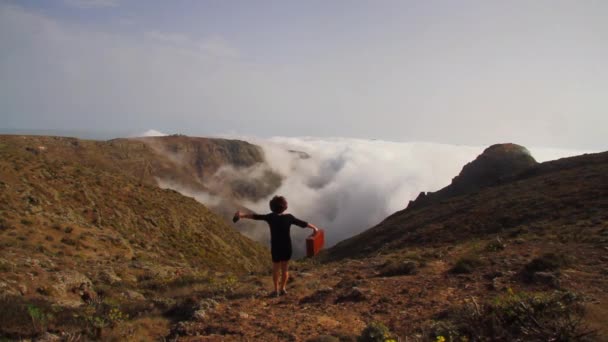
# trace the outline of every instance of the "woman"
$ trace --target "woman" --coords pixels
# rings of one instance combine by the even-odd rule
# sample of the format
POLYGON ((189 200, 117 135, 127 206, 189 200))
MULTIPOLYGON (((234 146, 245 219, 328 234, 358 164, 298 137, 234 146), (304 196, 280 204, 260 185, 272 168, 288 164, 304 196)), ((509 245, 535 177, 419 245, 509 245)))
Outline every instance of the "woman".
POLYGON ((234 216, 234 222, 241 218, 246 218, 256 220, 262 220, 267 222, 270 228, 271 238, 271 252, 273 264, 273 274, 274 292, 276 296, 287 294, 285 287, 288 279, 288 263, 292 255, 292 247, 290 233, 290 228, 293 223, 302 228, 311 228, 314 235, 320 229, 314 225, 298 219, 291 214, 284 213, 288 206, 285 198, 281 196, 276 196, 269 202, 271 213, 263 215, 255 214, 245 214, 237 211, 234 216), (280 291, 279 289, 279 269, 281 272, 280 291))

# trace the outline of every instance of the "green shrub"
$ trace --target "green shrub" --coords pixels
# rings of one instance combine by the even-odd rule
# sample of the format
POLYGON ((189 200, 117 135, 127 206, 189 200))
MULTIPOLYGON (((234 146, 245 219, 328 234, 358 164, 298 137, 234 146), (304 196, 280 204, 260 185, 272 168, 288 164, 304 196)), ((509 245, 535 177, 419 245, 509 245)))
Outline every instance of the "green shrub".
POLYGON ((46 327, 48 322, 48 318, 47 314, 43 310, 43 309, 32 304, 27 305, 27 310, 28 314, 31 319, 32 325, 35 331, 42 332, 46 331, 46 327))
POLYGON ((220 279, 211 278, 211 291, 215 294, 225 295, 231 293, 234 289, 237 284, 238 280, 235 276, 231 275, 220 279))
POLYGON ((107 304, 103 301, 93 301, 84 310, 81 315, 84 322, 84 329, 88 335, 99 339, 103 330, 108 327, 112 328, 116 326, 120 323, 129 319, 129 315, 116 306, 107 304))
POLYGON ((50 321, 54 319, 52 307, 47 302, 39 300, 26 301, 23 297, 17 296, 0 296, 0 336, 17 339, 32 337, 36 336, 45 331, 50 321))

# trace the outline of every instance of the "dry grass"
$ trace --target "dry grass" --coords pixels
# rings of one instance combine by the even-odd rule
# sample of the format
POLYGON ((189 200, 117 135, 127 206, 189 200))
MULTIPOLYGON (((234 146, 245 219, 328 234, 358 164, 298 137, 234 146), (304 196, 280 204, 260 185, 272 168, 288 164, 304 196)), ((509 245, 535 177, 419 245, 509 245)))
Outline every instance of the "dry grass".
MULTIPOLYGON (((244 142, 173 137, 160 141, 192 164, 187 167, 177 167, 146 142, 126 140, 106 142, 86 141, 68 138, 0 136, 0 232, 0 247, 2 251, 0 262, 1 294, 24 295, 24 303, 15 303, 11 309, 1 311, 15 314, 5 318, 0 335, 32 336, 36 333, 28 320, 26 302, 38 303, 46 315, 48 310, 40 303, 51 303, 62 300, 79 301, 79 291, 54 289, 57 282, 56 274, 65 270, 72 270, 91 278, 93 291, 120 306, 127 305, 126 292, 133 291, 144 293, 148 299, 166 295, 170 300, 171 291, 199 285, 195 275, 215 271, 240 273, 264 269, 270 254, 264 247, 246 238, 201 204, 172 190, 162 190, 156 186, 156 177, 168 177, 188 183, 216 170, 227 162, 242 166, 250 166, 262 160, 260 149, 244 142), (111 285, 97 275, 107 268, 117 270, 122 280, 111 285), (141 169, 146 162, 151 164, 149 169, 141 169), (46 146, 44 151, 37 146, 46 146)), ((91 335, 90 326, 54 313, 48 320, 49 326, 75 326, 84 333, 91 335)), ((217 282, 213 291, 226 292, 227 285, 217 282)), ((129 311, 148 312, 141 306, 129 311)))

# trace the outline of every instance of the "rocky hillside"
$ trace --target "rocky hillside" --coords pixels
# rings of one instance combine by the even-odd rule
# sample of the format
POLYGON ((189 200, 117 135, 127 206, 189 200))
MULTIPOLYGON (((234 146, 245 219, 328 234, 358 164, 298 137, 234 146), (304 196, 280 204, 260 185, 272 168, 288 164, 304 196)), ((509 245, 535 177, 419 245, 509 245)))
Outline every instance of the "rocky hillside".
MULTIPOLYGON (((198 271, 192 259, 207 266, 203 257, 157 253, 155 235, 164 225, 184 227, 183 218, 162 208, 162 216, 143 210, 150 205, 204 210, 200 205, 173 192, 119 180, 123 177, 101 172, 100 183, 119 184, 105 190, 85 180, 95 173, 86 167, 58 161, 61 173, 45 174, 48 162, 37 145, 19 145, 18 152, 0 145, 8 159, 0 170, 16 169, 0 185, 22 184, 0 203, 28 214, 22 217, 7 209, 2 211, 3 260, 4 296, 0 296, 0 337, 74 341, 97 340, 131 341, 152 340, 201 341, 384 341, 388 339, 414 341, 605 341, 608 331, 605 319, 608 312, 608 153, 581 156, 520 168, 507 166, 492 181, 480 183, 471 176, 474 188, 396 213, 377 226, 326 251, 322 257, 293 262, 287 296, 273 297, 270 273, 264 271, 251 273, 198 271), (148 228, 152 237, 140 241, 131 229, 116 229, 118 240, 91 250, 91 246, 107 237, 115 219, 108 206, 97 212, 93 204, 76 210, 75 203, 96 203, 107 197, 132 209, 119 209, 122 216, 136 219, 133 213, 146 212, 142 220, 131 224, 148 228), (38 210, 55 201, 53 195, 67 203, 68 212, 38 210), (70 183, 69 191, 53 193, 54 184, 70 183), (51 222, 62 217, 81 223, 56 225, 51 222), (134 257, 124 258, 127 249, 132 248, 134 257), (63 299, 50 306, 49 298, 63 299), (175 204, 159 202, 165 196, 175 204), (147 217, 157 223, 147 227, 147 217), (120 247, 125 252, 112 253, 120 247)), ((198 236, 185 234, 180 233, 163 246, 171 252, 174 241, 185 246, 198 236)), ((231 266, 218 262, 218 268, 249 268, 245 261, 236 254, 231 266)), ((474 169, 492 164, 472 162, 474 169)), ((213 238, 218 247, 227 241, 213 238)))
POLYGON ((102 153, 101 159, 112 163, 144 182, 155 185, 159 181, 163 184, 192 191, 205 191, 229 201, 256 200, 266 197, 281 185, 281 177, 265 166, 263 152, 260 147, 244 141, 174 135, 161 137, 146 137, 131 139, 117 139, 106 142, 97 142, 97 146, 102 146, 102 151, 91 150, 89 145, 82 153, 102 153), (248 170, 259 169, 258 173, 249 172, 249 178, 239 177, 237 170, 248 170))
MULTIPOLYGON (((245 200, 258 200, 272 194, 281 184, 282 178, 265 163, 262 148, 244 141, 181 136, 183 135, 118 139, 107 141, 90 141, 64 137, 22 136, 1 136, 0 143, 29 150, 30 155, 42 155, 47 159, 59 161, 64 160, 94 169, 102 169, 110 173, 117 173, 129 176, 134 183, 176 190, 189 197, 194 197, 229 223, 235 208, 246 209, 239 204, 245 200)), ((239 231, 250 237, 258 237, 260 226, 248 222, 238 226, 239 231)))
MULTIPOLYGON (((154 153, 142 142, 122 141, 101 142, 49 137, 1 136, 0 145, 0 294, 51 302, 70 307, 82 305, 84 298, 104 291, 114 297, 142 297, 153 294, 153 284, 171 282, 179 276, 210 274, 217 271, 236 274, 264 269, 269 255, 266 248, 244 237, 201 204, 172 190, 163 190, 147 178, 138 178, 136 164, 154 158, 154 153)), ((250 148, 251 155, 239 162, 254 163, 259 156, 257 149, 250 148)), ((162 172, 162 161, 154 159, 158 172, 162 172)), ((219 142, 217 146, 233 146, 226 142, 219 142)))
MULTIPOLYGON (((229 223, 236 208, 246 211, 250 211, 241 205, 244 201, 257 201, 274 193, 281 185, 282 177, 271 169, 266 162, 261 148, 244 141, 172 135, 161 137, 147 137, 132 139, 119 139, 96 143, 102 146, 104 151, 101 159, 105 162, 109 162, 136 178, 143 183, 176 190, 187 196, 195 198, 229 223)), ((265 226, 250 221, 239 224, 236 228, 243 234, 264 244, 268 243, 265 226)), ((88 145, 87 150, 91 151, 88 145)))

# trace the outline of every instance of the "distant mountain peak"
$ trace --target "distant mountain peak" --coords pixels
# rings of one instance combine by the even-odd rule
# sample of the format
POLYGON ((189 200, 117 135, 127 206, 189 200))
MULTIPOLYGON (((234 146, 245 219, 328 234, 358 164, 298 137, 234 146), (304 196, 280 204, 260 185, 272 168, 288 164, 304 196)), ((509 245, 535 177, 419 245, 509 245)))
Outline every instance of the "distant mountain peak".
POLYGON ((454 178, 450 186, 454 188, 451 192, 466 192, 495 183, 505 177, 511 176, 537 164, 536 160, 532 157, 528 149, 520 145, 509 143, 503 144, 496 144, 487 148, 473 161, 465 165, 459 175, 454 178))
POLYGON ((415 201, 411 201, 407 208, 415 208, 425 206, 435 201, 476 191, 481 188, 499 183, 500 181, 520 173, 538 164, 531 154, 528 149, 520 145, 512 143, 493 144, 487 148, 474 160, 465 165, 461 171, 452 181, 450 185, 434 193, 420 193, 415 201))

